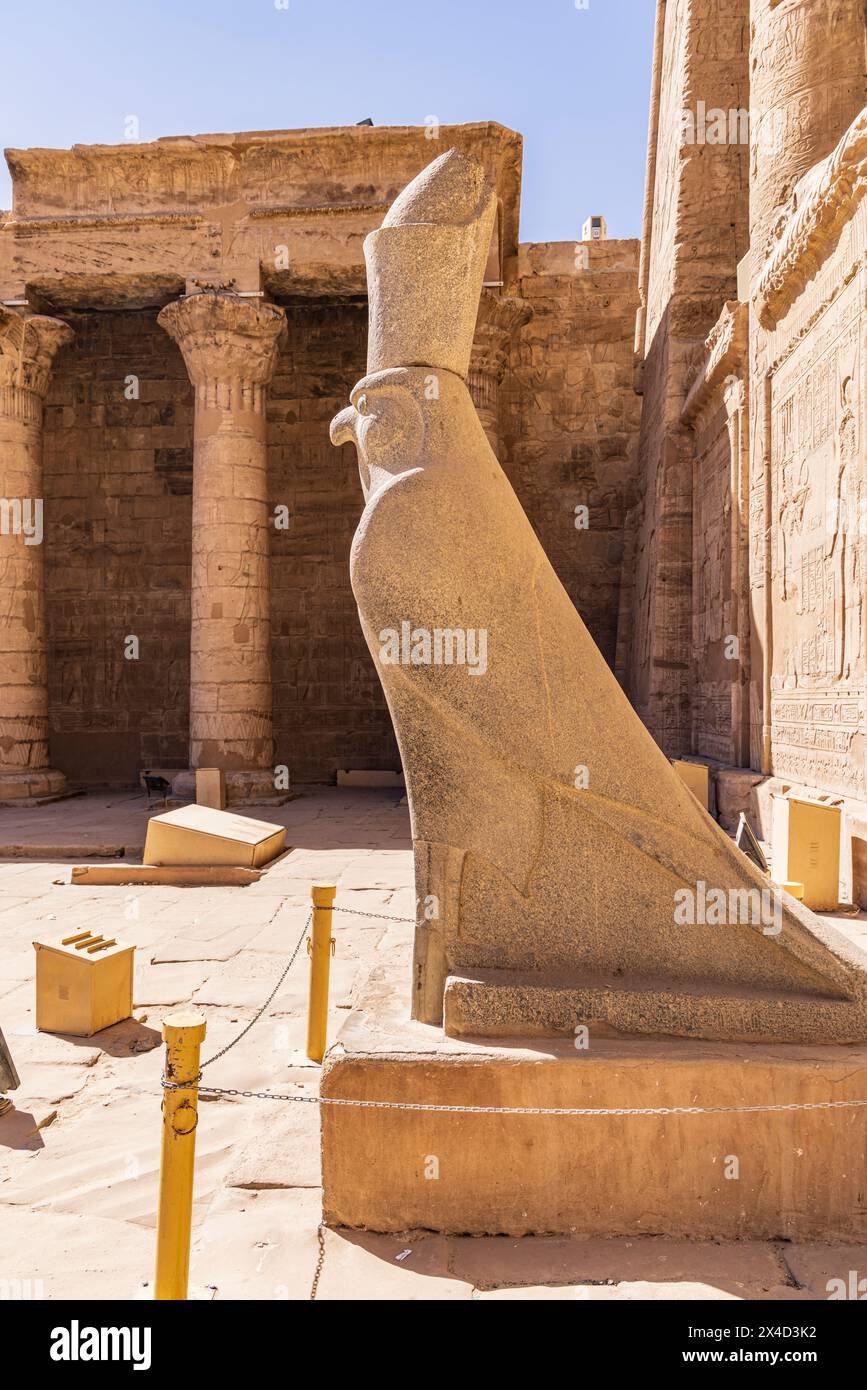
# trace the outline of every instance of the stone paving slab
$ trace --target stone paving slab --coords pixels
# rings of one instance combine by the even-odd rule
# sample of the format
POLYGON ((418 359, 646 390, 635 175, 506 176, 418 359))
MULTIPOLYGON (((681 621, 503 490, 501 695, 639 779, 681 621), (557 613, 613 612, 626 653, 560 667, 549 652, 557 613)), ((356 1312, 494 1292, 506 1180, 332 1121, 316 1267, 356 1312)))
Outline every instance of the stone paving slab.
POLYGON ((50 1300, 76 1300, 95 1298, 133 1298, 153 1271, 153 1237, 150 1231, 132 1224, 92 1215, 40 1211, 5 1206, 0 1215, 0 1245, 5 1279, 18 1282, 23 1295, 50 1300))
POLYGON ((452 1269, 480 1290, 504 1289, 512 1284, 590 1286, 639 1283, 666 1286, 689 1283, 712 1286, 732 1297, 743 1297, 748 1290, 765 1291, 785 1285, 790 1273, 780 1252, 782 1246, 769 1243, 744 1241, 735 1245, 719 1242, 696 1242, 650 1237, 616 1241, 593 1239, 578 1241, 565 1237, 482 1237, 469 1241, 454 1241, 452 1269))

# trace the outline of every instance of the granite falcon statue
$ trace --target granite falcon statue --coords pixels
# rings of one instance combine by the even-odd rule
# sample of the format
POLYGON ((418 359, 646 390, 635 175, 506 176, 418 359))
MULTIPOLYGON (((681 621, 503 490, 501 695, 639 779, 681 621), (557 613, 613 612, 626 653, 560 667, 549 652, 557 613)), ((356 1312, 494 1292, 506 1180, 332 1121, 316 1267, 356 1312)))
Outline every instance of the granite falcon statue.
POLYGON ((367 372, 332 425, 332 441, 356 445, 365 504, 351 552, 351 578, 363 628, 390 706, 405 769, 415 851, 417 899, 438 906, 416 924, 413 1016, 457 1035, 506 1036, 569 1033, 580 1022, 618 1033, 723 1039, 849 1042, 867 1039, 867 957, 792 899, 776 891, 699 806, 636 716, 561 585, 485 437, 466 384, 478 304, 497 205, 481 167, 452 149, 423 170, 395 201, 381 225, 365 242, 371 308, 367 372), (466 658, 484 633, 485 669, 466 658), (398 658, 391 635, 408 633, 398 658))

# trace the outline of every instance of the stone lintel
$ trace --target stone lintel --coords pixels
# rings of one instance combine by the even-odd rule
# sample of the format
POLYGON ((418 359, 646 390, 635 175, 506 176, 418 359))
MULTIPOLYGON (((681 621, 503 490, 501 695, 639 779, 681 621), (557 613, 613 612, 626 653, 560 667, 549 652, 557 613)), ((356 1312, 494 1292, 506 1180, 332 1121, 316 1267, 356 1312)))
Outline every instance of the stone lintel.
POLYGON ((69 149, 10 149, 5 152, 13 181, 16 228, 29 219, 81 218, 160 215, 176 218, 193 214, 261 217, 273 210, 282 216, 314 210, 318 220, 344 210, 375 209, 367 214, 371 228, 381 220, 378 209, 436 155, 453 146, 482 163, 502 207, 503 254, 507 283, 514 279, 517 268, 522 141, 520 135, 492 121, 438 127, 342 127, 184 136, 114 145, 76 145, 69 149))
POLYGON ((143 268, 131 273, 115 272, 69 272, 40 276, 27 282, 25 295, 31 307, 41 313, 52 314, 93 310, 136 310, 162 307, 183 295, 186 286, 183 276, 169 272, 156 272, 143 268))

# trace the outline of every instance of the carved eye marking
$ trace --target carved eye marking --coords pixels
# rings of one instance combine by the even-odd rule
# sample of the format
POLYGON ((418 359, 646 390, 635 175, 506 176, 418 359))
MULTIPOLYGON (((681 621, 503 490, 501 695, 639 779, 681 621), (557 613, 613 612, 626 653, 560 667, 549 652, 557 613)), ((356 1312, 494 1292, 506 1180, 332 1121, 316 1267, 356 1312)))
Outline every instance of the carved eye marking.
POLYGON ((366 393, 361 393, 356 402, 356 409, 359 414, 363 416, 367 415, 368 405, 368 399, 366 393))

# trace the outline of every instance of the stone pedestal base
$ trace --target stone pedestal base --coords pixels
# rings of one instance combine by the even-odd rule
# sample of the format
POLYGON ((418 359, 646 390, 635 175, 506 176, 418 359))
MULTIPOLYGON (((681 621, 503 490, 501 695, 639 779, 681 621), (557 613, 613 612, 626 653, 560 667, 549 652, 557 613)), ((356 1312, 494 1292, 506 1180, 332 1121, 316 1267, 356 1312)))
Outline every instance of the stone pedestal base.
POLYGON ((64 774, 51 768, 5 770, 0 771, 0 804, 35 806, 76 794, 68 790, 64 774))
MULTIPOLYGON (((295 798, 297 793, 275 790, 273 773, 271 769, 237 771, 225 771, 227 807, 259 805, 279 806, 295 798)), ((176 775, 172 782, 171 798, 184 802, 196 802, 196 770, 187 770, 176 775)))
POLYGON ((483 970, 451 974, 445 978, 443 1024, 446 1034, 456 1038, 523 1040, 571 1036, 577 1020, 586 1022, 591 1033, 626 1039, 679 1037, 705 1041, 740 1041, 751 1044, 804 1043, 855 1045, 865 1038, 864 1021, 860 1007, 845 998, 822 997, 811 992, 674 982, 663 979, 624 980, 616 975, 584 979, 511 971, 483 970))
MULTIPOLYGON (((389 1233, 422 1228, 447 1233, 522 1235, 550 1233, 613 1237, 654 1234, 701 1239, 867 1241, 867 1207, 863 1201, 867 1107, 763 1113, 564 1117, 385 1110, 321 1105, 325 1222, 389 1233)), ((739 1106, 867 1098, 867 1048, 590 1039, 589 1051, 578 1051, 569 1040, 496 1046, 446 1038, 435 1028, 411 1021, 394 1003, 409 996, 409 980, 376 974, 325 1059, 321 1096, 445 1105, 602 1108, 739 1106)))

